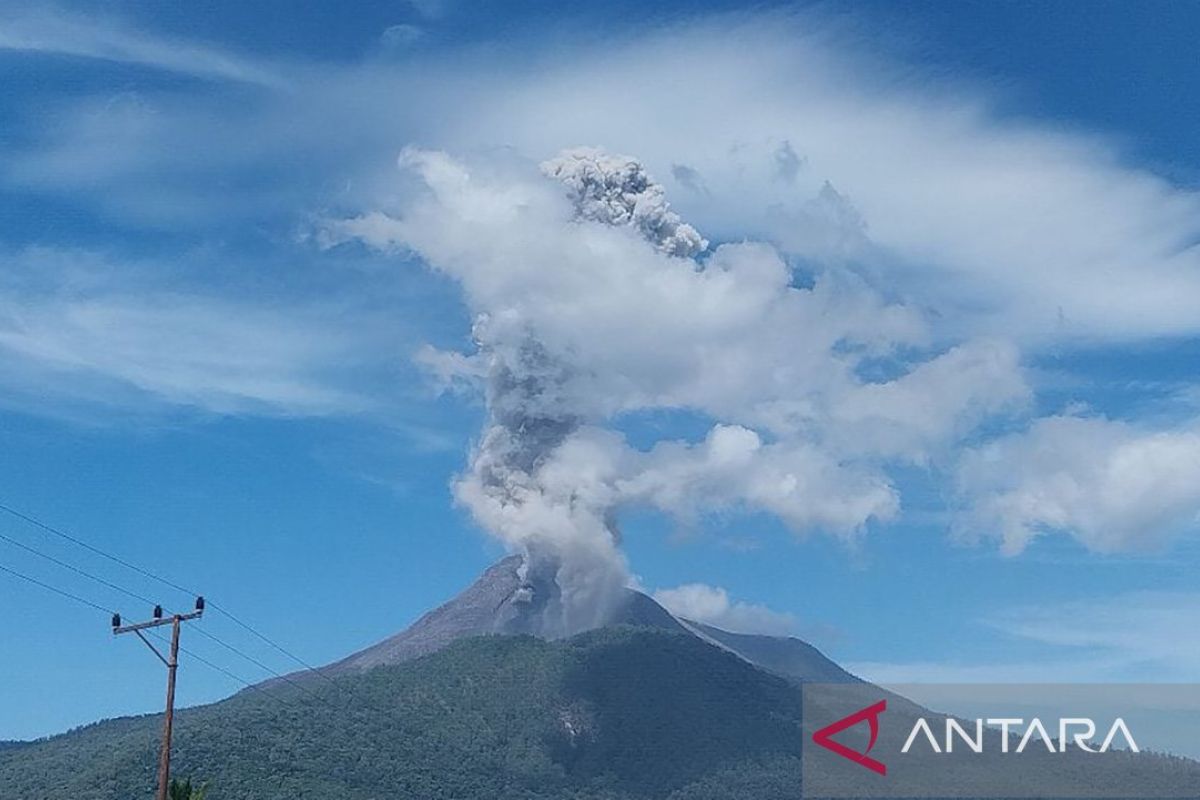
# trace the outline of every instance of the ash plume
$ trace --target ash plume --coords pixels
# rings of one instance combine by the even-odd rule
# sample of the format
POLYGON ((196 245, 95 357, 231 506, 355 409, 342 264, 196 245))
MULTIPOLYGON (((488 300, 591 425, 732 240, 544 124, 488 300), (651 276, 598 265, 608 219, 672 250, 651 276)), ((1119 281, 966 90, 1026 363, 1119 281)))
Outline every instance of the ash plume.
POLYGON ((596 148, 576 148, 564 151, 561 155, 542 164, 543 173, 562 182, 567 187, 578 218, 615 226, 628 225, 635 227, 648 242, 667 255, 687 258, 696 257, 709 245, 693 227, 683 222, 666 201, 664 188, 650 179, 645 169, 636 159, 608 154, 596 148))
POLYGON ((546 636, 565 635, 605 623, 632 580, 620 546, 619 515, 630 506, 657 510, 689 526, 708 514, 746 511, 770 514, 798 533, 821 531, 850 540, 899 513, 899 496, 886 470, 890 463, 926 464, 982 420, 1024 400, 1028 392, 1013 347, 993 341, 967 341, 916 362, 898 356, 928 345, 929 332, 919 311, 885 299, 853 276, 828 268, 807 285, 796 285, 786 259, 769 243, 739 242, 712 246, 675 212, 639 161, 579 147, 544 162, 538 175, 497 173, 434 151, 405 150, 399 166, 419 178, 420 189, 397 216, 375 212, 329 224, 323 235, 331 245, 351 238, 382 250, 409 253, 457 282, 474 317, 471 354, 424 349, 417 358, 444 382, 475 386, 486 399, 487 422, 453 491, 482 527, 523 557, 522 584, 515 597, 523 629, 546 636), (660 436, 649 448, 633 447, 623 434, 622 419, 646 411, 681 412, 708 422, 708 434, 692 441, 660 436), (884 382, 866 382, 859 367, 890 360, 896 377, 884 382))
POLYGON ((623 562, 614 545, 616 530, 603 510, 547 494, 537 475, 552 453, 584 423, 582 417, 572 411, 564 395, 571 369, 551 355, 529 330, 511 344, 495 332, 489 316, 481 314, 472 328, 479 355, 487 364, 486 393, 489 421, 472 455, 470 470, 456 483, 456 493, 483 525, 520 549, 524 558, 520 574, 524 584, 516 600, 529 608, 527 627, 545 636, 562 635, 602 624, 626 580, 623 562))
MULTIPOLYGON (((532 328, 510 332, 489 313, 479 314, 473 327, 473 338, 486 365, 486 396, 490 420, 473 454, 470 472, 457 483, 457 492, 480 520, 521 547, 525 559, 523 569, 528 604, 538 609, 539 632, 548 635, 565 634, 604 624, 629 577, 617 545, 620 539, 613 508, 604 502, 591 502, 579 492, 563 497, 540 480, 539 473, 554 453, 588 421, 570 395, 577 368, 548 349, 532 328)), ((690 258, 707 248, 707 242, 668 207, 662 187, 652 181, 638 161, 589 148, 577 148, 542 164, 542 172, 566 186, 578 220, 633 228, 660 252, 673 257, 690 258)))

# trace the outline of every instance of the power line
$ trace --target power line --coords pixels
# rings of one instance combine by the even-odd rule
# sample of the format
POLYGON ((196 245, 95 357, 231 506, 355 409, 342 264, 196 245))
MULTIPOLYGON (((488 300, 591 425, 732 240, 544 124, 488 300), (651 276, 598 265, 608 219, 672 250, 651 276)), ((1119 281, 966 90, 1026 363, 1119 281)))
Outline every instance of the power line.
MULTIPOLYGON (((0 572, 6 573, 44 589, 106 614, 113 614, 113 611, 77 595, 49 584, 0 564, 0 572)), ((259 692, 277 702, 283 702, 280 698, 232 672, 181 646, 180 650, 198 662, 228 677, 249 689, 259 692)), ((150 634, 161 641, 165 641, 165 637, 151 631, 150 634)), ((205 632, 210 638, 216 638, 205 632)))
MULTIPOLYGON (((198 593, 92 545, 54 526, 50 525, 0 502, 0 510, 34 526, 172 589, 194 596, 198 593)), ((347 691, 345 687, 229 611, 209 599, 208 606, 301 666, 336 687, 340 692, 347 691)), ((330 708, 338 710, 334 705, 291 678, 274 670, 262 662, 246 654, 198 626, 194 629, 230 651, 330 708)), ((74 572, 151 605, 156 605, 151 600, 1 534, 1 538, 74 572)), ((186 649, 181 644, 180 649, 191 657, 254 691, 260 691, 278 702, 283 701, 258 686, 186 649)), ((102 607, 45 584, 38 583, 46 588, 107 612, 102 607)))
MULTIPOLYGON (((180 644, 178 648, 182 652, 199 663, 231 679, 246 688, 259 693, 273 701, 285 706, 290 705, 276 695, 247 680, 235 673, 203 657, 180 644)), ((147 630, 146 634, 166 644, 169 640, 164 636, 152 630, 147 630)))
MULTIPOLYGON (((144 602, 151 606, 157 606, 156 602, 137 593, 115 584, 12 538, 0 533, 0 539, 62 567, 99 583, 114 590, 144 602)), ((267 666, 248 656, 204 630, 198 629, 198 632, 277 677, 284 678, 267 666)), ((168 614, 173 613, 168 608, 168 614)))
POLYGON ((19 511, 5 504, 0 503, 0 511, 22 520, 44 531, 57 536, 100 556, 171 588, 192 596, 199 594, 118 557, 104 551, 57 528, 19 511))
POLYGON ((319 702, 332 706, 321 697, 289 677, 280 673, 258 660, 246 654, 198 626, 195 630, 226 649, 269 673, 276 678, 290 684, 319 702))
POLYGON ((0 564, 0 570, 35 585, 105 613, 110 614, 116 613, 112 610, 104 607, 69 592, 58 588, 26 575, 0 564))
MULTIPOLYGON (((174 619, 174 633, 171 658, 164 661, 171 672, 173 685, 174 668, 177 664, 177 652, 182 652, 195 661, 217 672, 250 690, 264 695, 273 701, 288 705, 300 698, 294 697, 288 702, 260 685, 252 683, 234 672, 180 645, 178 641, 178 628, 181 615, 172 615, 174 619)), ((0 503, 0 510, 5 512, 171 588, 190 594, 196 594, 179 585, 123 560, 53 527, 0 503)), ((201 628, 195 627, 201 634, 336 712, 345 711, 291 678, 276 671, 267 665, 201 628)), ((5 535, 0 533, 0 539, 45 559, 57 565, 112 589, 150 604, 151 600, 5 535)), ((345 687, 287 650, 239 618, 210 602, 209 605, 238 625, 280 652, 331 683, 341 692, 345 687)), ((0 564, 0 570, 47 590, 107 614, 115 612, 85 598, 24 574, 0 564)), ((139 624, 135 628, 146 628, 145 632, 161 641, 166 640, 147 625, 139 624)), ((172 691, 169 695, 166 719, 170 720, 172 691)), ((169 744, 164 747, 164 764, 169 757, 169 744)), ((195 616, 199 616, 202 605, 198 602, 195 616)), ((170 735, 168 727, 165 741, 169 742, 170 735)), ((379 710, 367 705, 368 709, 379 710)))
MULTIPOLYGON (((0 533, 0 539, 62 567, 117 591, 144 602, 151 606, 157 605, 154 601, 106 580, 12 538, 0 533)), ((261 662, 243 653, 214 635, 198 627, 196 631, 244 659, 252 663, 276 677, 303 689, 300 685, 280 674, 261 662)), ((43 587, 104 610, 95 604, 46 584, 38 582, 43 587)), ((247 682, 229 673, 226 673, 245 684, 247 682)), ((31 581, 35 580, 26 576, 19 576, 31 581)), ((216 669, 222 669, 210 663, 216 669)))
POLYGON ((309 671, 314 673, 332 684, 337 685, 336 681, 323 673, 319 668, 312 666, 302 659, 292 654, 252 627, 218 605, 210 601, 210 606, 226 617, 268 644, 309 671))
MULTIPOLYGON (((187 649, 180 645, 180 650, 198 662, 226 676, 248 688, 257 690, 259 688, 245 679, 230 671, 200 656, 193 651, 187 649)), ((275 700, 280 700, 276 697, 268 694, 266 695, 275 700)), ((156 638, 164 639, 166 638, 156 635, 156 638)))
MULTIPOLYGON (((151 606, 157 605, 153 600, 99 577, 1 533, 0 539, 62 567, 117 591, 144 602, 151 606)), ((197 628, 197 632, 277 678, 308 692, 304 687, 260 661, 250 656, 205 630, 197 628)), ((258 633, 240 621, 238 622, 252 632, 258 633)), ((216 607, 210 603, 210 607, 216 607)), ((223 611, 228 616, 232 616, 223 611)))
POLYGON ((99 577, 10 537, 0 533, 0 539, 62 567, 114 590, 152 606, 157 605, 154 601, 132 591, 99 577))
POLYGON ((134 633, 167 668, 167 687, 162 739, 159 757, 156 800, 168 800, 172 741, 174 726, 175 701, 182 623, 199 619, 204 613, 204 602, 202 598, 197 598, 194 610, 185 614, 174 614, 168 618, 163 618, 161 606, 154 607, 154 618, 148 621, 122 625, 119 616, 113 619, 112 634, 117 635, 134 633), (144 636, 143 631, 151 632, 156 628, 170 623, 172 631, 169 649, 166 657, 144 636))
MULTIPOLYGON (((0 501, 0 511, 30 524, 45 532, 52 534, 170 588, 192 596, 200 594, 92 545, 56 527, 43 522, 0 501)), ((209 599, 209 607, 226 617, 308 671, 312 672, 332 684, 337 685, 335 681, 320 670, 292 653, 215 602, 209 599)), ((56 562, 70 569, 153 605, 154 602, 62 563, 56 562)), ((44 557, 54 559, 38 552, 44 557)))

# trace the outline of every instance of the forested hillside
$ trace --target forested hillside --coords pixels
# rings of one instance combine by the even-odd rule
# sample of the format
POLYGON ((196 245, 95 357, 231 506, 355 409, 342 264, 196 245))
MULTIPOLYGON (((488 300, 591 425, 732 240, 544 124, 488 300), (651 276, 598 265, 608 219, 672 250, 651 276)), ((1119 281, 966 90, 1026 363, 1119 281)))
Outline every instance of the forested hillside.
MULTIPOLYGON (((295 686, 277 685, 178 714, 173 774, 210 784, 209 800, 589 800, 798 800, 801 795, 801 749, 809 732, 801 727, 802 688, 694 636, 655 628, 615 627, 589 632, 568 640, 548 641, 528 636, 487 636, 464 639, 421 659, 295 686)), ((0 797, 4 800, 148 800, 153 794, 160 716, 147 716, 102 722, 48 740, 0 750, 0 797)), ((1138 786, 1138 797, 1195 797, 1189 789, 1200 786, 1200 763, 1150 754, 1125 754, 1099 763, 1089 756, 1053 755, 1035 750, 1016 765, 994 750, 972 767, 960 762, 953 783, 966 797, 981 778, 1011 775, 1015 786, 1068 785, 1110 797, 1115 784, 1138 786)), ((931 713, 890 694, 889 723, 879 742, 893 752, 916 716, 931 713)), ((884 691, 867 683, 842 682, 856 708, 884 691)), ((934 760, 928 766, 939 776, 946 764, 934 760)), ((821 719, 838 718, 819 706, 821 719)), ((848 777, 874 777, 861 769, 848 777)))
MULTIPOLYGON (((177 718, 174 774, 211 783, 209 800, 421 798, 425 800, 519 798, 785 798, 798 796, 799 692, 781 680, 688 635, 618 627, 593 632, 565 642, 548 642, 530 637, 483 637, 465 640, 422 660, 310 685, 306 691, 288 687, 238 695, 220 704, 182 711, 177 718)), ((152 796, 160 716, 106 721, 11 752, 0 752, 0 797, 10 800, 138 800, 152 796)))

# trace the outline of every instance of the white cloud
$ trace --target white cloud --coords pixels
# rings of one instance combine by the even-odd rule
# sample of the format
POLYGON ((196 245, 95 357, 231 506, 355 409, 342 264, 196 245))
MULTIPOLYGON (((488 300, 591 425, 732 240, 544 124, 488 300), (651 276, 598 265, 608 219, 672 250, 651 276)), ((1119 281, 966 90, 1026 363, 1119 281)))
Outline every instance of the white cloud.
POLYGON ((947 660, 901 663, 859 662, 847 665, 854 673, 883 684, 1032 683, 1193 682, 1200 667, 1200 641, 1193 633, 1200 628, 1200 592, 1134 591, 1112 596, 1041 605, 1019 606, 981 620, 982 625, 1022 641, 1025 650, 1038 645, 1036 656, 1023 661, 988 660, 986 664, 947 660))
POLYGON ((350 414, 373 410, 380 401, 356 391, 351 375, 371 369, 370 324, 348 332, 341 327, 333 310, 304 302, 264 304, 169 288, 170 279, 150 277, 154 266, 135 261, 121 263, 88 251, 31 248, 1 256, 5 268, 0 283, 0 362, 8 403, 50 412, 61 402, 132 407, 179 406, 219 413, 296 416, 350 414), (29 394, 37 397, 35 406, 18 399, 29 394))
POLYGON ((333 340, 286 316, 254 308, 177 296, 159 296, 145 298, 50 302, 0 310, 0 351, 15 359, 36 364, 44 377, 57 372, 63 382, 90 376, 116 380, 164 402, 224 413, 311 415, 362 411, 367 402, 326 383, 319 375, 350 353, 350 342, 333 340))
MULTIPOLYGON (((1039 341, 1061 336, 1109 339, 1197 332, 1195 305, 1200 296, 1200 196, 1121 162, 1119 151, 1102 141, 1040 125, 1000 119, 983 94, 923 81, 890 80, 896 65, 856 63, 852 45, 814 35, 805 22, 770 16, 743 24, 727 19, 654 34, 588 52, 473 109, 473 129, 495 132, 529 152, 548 152, 580 140, 638 153, 656 174, 669 175, 671 164, 686 163, 704 182, 708 195, 681 192, 678 201, 688 219, 715 238, 765 235, 800 253, 829 254, 828 241, 811 233, 822 222, 832 236, 852 243, 860 219, 865 242, 852 253, 896 277, 903 275, 909 292, 938 307, 957 328, 1039 341), (812 204, 828 182, 856 213, 853 220, 814 216, 812 204), (792 182, 779 182, 776 154, 784 141, 805 161, 792 182)), ((450 132, 459 141, 475 143, 466 130, 450 132)))
POLYGON ((1141 591, 1125 593, 1111 598, 1091 599, 1047 606, 1028 606, 995 616, 988 623, 1010 635, 1052 646, 1085 650, 1103 661, 1115 661, 1127 667, 1142 665, 1148 668, 1166 670, 1178 679, 1193 680, 1200 669, 1200 639, 1193 633, 1200 628, 1200 592, 1141 591))
POLYGON ((380 38, 381 44, 385 50, 405 50, 420 42, 425 35, 424 30, 418 26, 409 24, 396 24, 385 29, 380 38))
POLYGON ((896 443, 887 452, 913 452, 945 442, 947 432, 1025 398, 1027 392, 1013 349, 1002 343, 970 343, 928 360, 889 383, 865 384, 854 373, 862 359, 891 354, 897 346, 922 344, 928 336, 926 319, 915 309, 886 301, 874 291, 835 272, 821 274, 812 290, 792 287, 790 270, 773 247, 752 243, 719 245, 698 271, 693 262, 655 252, 625 228, 571 222, 568 205, 551 184, 527 177, 496 180, 443 154, 410 152, 402 160, 431 190, 395 217, 377 213, 330 224, 333 239, 352 237, 384 249, 412 249, 462 283, 469 306, 489 311, 476 336, 501 337, 528 327, 576 368, 565 390, 585 414, 604 416, 645 407, 691 408, 725 421, 786 435, 803 434, 834 439, 868 423, 889 432, 896 443), (931 407, 926 395, 936 390, 937 402, 931 407))
POLYGON ((451 4, 451 0, 407 0, 406 4, 410 6, 416 13, 423 17, 432 19, 442 16, 448 9, 451 4))
POLYGON ((618 433, 595 427, 582 428, 567 439, 539 466, 538 478, 547 491, 559 497, 614 508, 651 507, 693 523, 705 514, 724 511, 762 511, 778 517, 797 532, 824 531, 852 539, 869 523, 894 520, 899 510, 899 495, 882 472, 865 465, 841 464, 829 453, 802 440, 765 444, 756 432, 737 425, 715 425, 701 443, 662 440, 648 451, 633 450, 618 433))
POLYGON ((8 50, 70 56, 134 64, 204 78, 249 83, 274 88, 284 87, 284 80, 270 68, 214 48, 188 42, 158 38, 130 29, 116 22, 91 15, 79 16, 60 11, 39 10, 0 14, 0 50, 8 50))
POLYGON ((1020 367, 1018 348, 1005 340, 987 339, 966 342, 951 349, 940 357, 917 365, 909 372, 891 381, 866 384, 854 392, 839 397, 828 411, 835 422, 831 427, 831 436, 849 451, 885 453, 918 462, 925 462, 931 453, 942 452, 988 418, 1009 411, 1021 411, 1033 396, 1020 367))
POLYGON ((85 189, 107 208, 149 219, 176 205, 193 210, 192 225, 219 214, 245 214, 248 208, 195 177, 202 172, 215 185, 253 164, 265 183, 242 187, 259 215, 285 197, 301 205, 382 208, 395 201, 396 185, 380 177, 380 165, 405 143, 416 142, 457 152, 504 152, 536 161, 583 142, 637 155, 664 182, 684 216, 714 240, 769 239, 796 256, 858 264, 875 284, 938 313, 933 335, 949 341, 984 334, 1040 347, 1051 341, 1118 341, 1200 332, 1195 308, 1200 300, 1200 195, 1128 163, 1116 146, 1098 138, 999 115, 980 87, 945 86, 907 65, 863 59, 863 43, 799 16, 746 14, 603 38, 603 44, 560 52, 541 39, 516 42, 511 50, 462 51, 450 60, 431 54, 403 63, 293 68, 294 94, 230 102, 164 93, 154 95, 155 120, 134 126, 96 124, 94 102, 56 123, 64 132, 24 154, 9 176, 25 185, 81 189, 71 165, 105 165, 85 189), (687 164, 686 177, 672 184, 672 166, 687 164), (787 180, 780 178, 780 153, 795 154, 785 159, 787 180), (170 199, 170 203, 145 204, 145 196, 170 199))
POLYGON ((699 583, 692 583, 669 589, 657 589, 653 595, 654 599, 678 617, 738 633, 750 633, 782 636, 794 633, 797 622, 793 615, 774 611, 765 606, 731 599, 726 589, 699 583))
POLYGON ((1035 538, 1050 532, 1067 532, 1092 551, 1111 552, 1160 546, 1180 533, 1194 530, 1200 519, 1200 433, 1193 429, 1149 430, 1137 425, 1098 417, 1058 416, 1035 421, 1027 431, 1002 438, 964 454, 958 475, 959 488, 966 510, 959 524, 965 535, 999 537, 1006 552, 1019 553, 1035 538))

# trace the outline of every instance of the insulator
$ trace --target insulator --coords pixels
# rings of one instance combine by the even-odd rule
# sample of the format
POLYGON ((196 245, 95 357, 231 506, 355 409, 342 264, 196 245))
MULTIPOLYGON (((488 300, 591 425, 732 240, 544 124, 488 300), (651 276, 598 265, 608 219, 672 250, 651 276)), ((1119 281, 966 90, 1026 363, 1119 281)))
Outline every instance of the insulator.
POLYGON ((153 611, 153 615, 154 619, 161 619, 163 616, 163 610, 161 605, 156 605, 153 611))
POLYGON ((111 620, 113 629, 121 626, 121 617, 119 613, 114 613, 111 620))
POLYGON ((197 596, 195 603, 195 611, 203 611, 205 608, 205 600, 203 596, 197 596))

